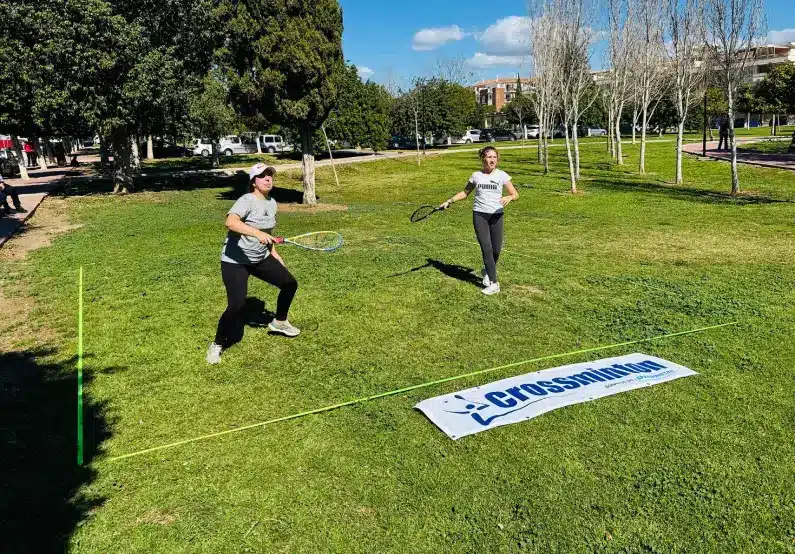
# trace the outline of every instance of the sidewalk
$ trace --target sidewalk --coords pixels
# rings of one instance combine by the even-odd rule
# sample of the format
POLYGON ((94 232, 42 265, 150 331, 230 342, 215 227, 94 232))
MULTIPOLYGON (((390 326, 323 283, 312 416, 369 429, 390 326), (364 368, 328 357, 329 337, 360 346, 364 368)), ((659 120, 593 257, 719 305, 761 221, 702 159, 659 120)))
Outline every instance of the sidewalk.
MULTIPOLYGON (((19 178, 10 178, 5 181, 15 188, 19 194, 22 207, 27 211, 23 213, 15 213, 0 217, 0 246, 1 248, 25 222, 32 217, 43 200, 53 191, 61 187, 70 176, 80 174, 79 168, 63 167, 51 167, 46 169, 28 169, 30 179, 25 181, 19 178)), ((10 198, 8 203, 12 206, 10 198)))
MULTIPOLYGON (((795 155, 779 154, 768 154, 738 150, 737 155, 737 162, 747 164, 786 170, 795 171, 795 155)), ((718 141, 711 141, 707 143, 707 148, 706 157, 731 162, 731 151, 717 151, 718 141)), ((690 154, 701 156, 703 151, 701 143, 684 144, 683 150, 690 154)), ((744 144, 756 142, 760 142, 765 139, 754 138, 752 139, 738 139, 737 144, 744 144)), ((784 137, 780 140, 792 140, 788 137, 784 137)))

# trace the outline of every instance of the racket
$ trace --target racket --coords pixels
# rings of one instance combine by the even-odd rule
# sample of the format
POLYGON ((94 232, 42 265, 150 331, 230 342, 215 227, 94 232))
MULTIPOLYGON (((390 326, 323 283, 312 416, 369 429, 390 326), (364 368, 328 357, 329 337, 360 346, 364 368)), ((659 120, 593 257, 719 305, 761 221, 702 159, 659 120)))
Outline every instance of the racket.
POLYGON ((343 244, 343 238, 340 233, 331 231, 321 231, 308 233, 287 238, 285 237, 273 237, 273 242, 277 244, 291 244, 309 250, 327 252, 333 252, 340 248, 343 244))
POLYGON ((433 214, 439 211, 443 211, 441 207, 429 205, 421 205, 411 216, 411 222, 415 223, 423 220, 427 218, 433 214))

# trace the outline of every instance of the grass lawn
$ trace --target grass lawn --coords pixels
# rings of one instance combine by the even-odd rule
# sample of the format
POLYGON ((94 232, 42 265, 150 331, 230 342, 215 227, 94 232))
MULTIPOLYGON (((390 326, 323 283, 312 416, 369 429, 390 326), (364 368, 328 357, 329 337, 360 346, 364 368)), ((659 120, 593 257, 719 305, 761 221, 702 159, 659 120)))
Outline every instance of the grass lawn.
POLYGON ((748 144, 741 144, 737 146, 739 150, 769 154, 788 154, 791 143, 790 141, 776 140, 767 140, 748 144))
MULTIPOLYGON (((428 158, 419 169, 410 158, 339 167, 339 189, 329 168, 317 170, 320 202, 347 206, 343 211, 282 210, 277 231, 287 235, 322 229, 340 230, 347 242, 340 252, 324 255, 283 247, 280 251, 301 285, 289 318, 305 332, 293 341, 270 335, 259 325, 262 309, 275 309, 275 289, 255 281, 250 284, 252 326, 215 368, 203 359, 226 299, 218 270, 224 215, 246 183, 224 176, 139 183, 144 192, 122 197, 77 194, 59 202, 79 228, 19 261, 0 264, 4 295, 31 295, 36 301, 28 319, 42 338, 21 340, 0 359, 5 377, 0 429, 9 470, 2 472, 7 513, 0 513, 0 531, 13 552, 147 553, 508 552, 568 553, 795 552, 795 235, 795 176, 791 172, 740 166, 744 195, 731 198, 728 164, 685 157, 686 186, 673 187, 673 147, 651 143, 646 177, 635 176, 637 146, 626 145, 627 171, 612 166, 603 144, 584 145, 582 194, 569 195, 563 148, 552 149, 552 175, 542 175, 533 150, 505 150, 500 167, 512 175, 522 198, 506 209, 506 249, 498 266, 503 293, 485 298, 465 271, 482 266, 471 226, 471 200, 416 225, 407 217, 418 203, 439 203, 460 189, 479 163, 473 152, 428 158), (635 351, 653 354, 690 367, 701 375, 551 412, 535 419, 452 442, 412 407, 420 400, 517 374, 635 351), (118 461, 114 456, 432 380, 541 356, 737 320, 738 326, 548 363, 528 365, 118 461), (79 265, 84 266, 87 436, 94 455, 87 469, 74 469, 76 278, 79 265)), ((299 174, 281 173, 276 184, 297 191, 299 174)))

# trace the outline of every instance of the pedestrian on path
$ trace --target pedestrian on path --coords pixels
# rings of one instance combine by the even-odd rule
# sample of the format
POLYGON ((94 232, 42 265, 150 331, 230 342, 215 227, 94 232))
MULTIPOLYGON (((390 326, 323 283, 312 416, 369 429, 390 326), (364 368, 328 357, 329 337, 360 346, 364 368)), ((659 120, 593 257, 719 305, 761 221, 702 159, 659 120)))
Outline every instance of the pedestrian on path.
POLYGON ((718 150, 729 150, 729 131, 728 118, 725 117, 721 119, 719 127, 719 141, 718 150))
POLYGON ((4 210, 6 215, 7 214, 13 213, 8 203, 8 197, 11 197, 16 212, 23 213, 27 211, 22 207, 18 194, 14 188, 5 182, 3 177, 0 175, 0 210, 4 210))
POLYGON ((36 166, 36 154, 35 150, 29 141, 25 141, 24 146, 24 151, 26 155, 27 159, 27 163, 26 165, 28 168, 36 166))

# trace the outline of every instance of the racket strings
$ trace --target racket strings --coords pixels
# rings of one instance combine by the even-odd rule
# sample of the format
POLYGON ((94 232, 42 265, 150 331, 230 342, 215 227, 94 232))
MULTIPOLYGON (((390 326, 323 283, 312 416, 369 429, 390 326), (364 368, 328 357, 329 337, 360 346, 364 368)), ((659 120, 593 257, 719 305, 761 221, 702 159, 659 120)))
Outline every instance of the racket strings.
POLYGON ((291 242, 301 247, 313 250, 337 250, 342 244, 343 238, 339 233, 331 231, 321 231, 298 236, 290 239, 291 242))
POLYGON ((436 211, 436 206, 428 205, 421 206, 412 214, 411 219, 412 222, 417 222, 422 220, 426 218, 436 211))

